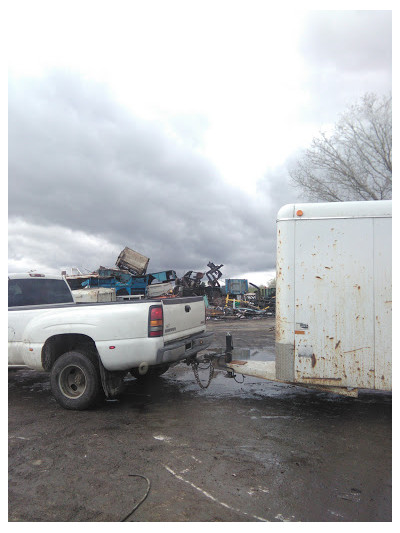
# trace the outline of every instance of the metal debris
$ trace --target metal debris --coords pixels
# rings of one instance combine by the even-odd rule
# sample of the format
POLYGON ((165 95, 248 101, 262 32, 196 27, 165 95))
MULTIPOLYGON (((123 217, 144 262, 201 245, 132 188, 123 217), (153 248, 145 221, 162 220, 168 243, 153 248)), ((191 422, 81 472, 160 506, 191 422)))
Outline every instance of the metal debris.
POLYGON ((127 247, 125 247, 121 252, 116 262, 117 267, 122 270, 126 270, 134 275, 142 275, 146 273, 148 265, 150 259, 143 255, 127 247))
POLYGON ((116 300, 151 298, 172 298, 186 296, 203 296, 205 300, 207 309, 207 319, 219 320, 226 318, 249 319, 256 319, 275 315, 275 289, 268 289, 260 288, 251 283, 258 291, 251 294, 246 293, 249 284, 247 280, 225 280, 225 286, 221 287, 219 281, 223 275, 221 271, 223 264, 216 265, 211 260, 207 264, 208 269, 204 272, 189 270, 180 279, 174 270, 168 270, 152 273, 147 273, 149 258, 125 246, 118 256, 115 267, 111 268, 101 266, 96 270, 85 274, 76 268, 72 269, 71 275, 67 275, 66 270, 62 273, 73 291, 79 291, 78 302, 93 301, 93 296, 89 298, 89 289, 105 289, 114 291, 116 300))
POLYGON ((213 263, 211 261, 206 265, 211 269, 205 273, 208 279, 208 282, 209 286, 214 287, 220 287, 218 280, 222 277, 222 273, 220 272, 220 268, 225 265, 222 264, 217 266, 213 263))

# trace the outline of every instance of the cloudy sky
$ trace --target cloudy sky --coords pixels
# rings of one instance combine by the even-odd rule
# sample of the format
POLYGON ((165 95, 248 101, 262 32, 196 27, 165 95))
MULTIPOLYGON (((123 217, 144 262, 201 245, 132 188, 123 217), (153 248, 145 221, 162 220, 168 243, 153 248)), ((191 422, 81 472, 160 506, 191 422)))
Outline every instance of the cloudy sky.
POLYGON ((275 217, 282 204, 308 199, 289 185, 288 169, 322 128, 329 128, 348 105, 357 102, 367 91, 383 95, 391 91, 392 25, 390 6, 385 10, 269 10, 267 2, 117 1, 19 1, 9 2, 7 26, 8 66, 8 195, 9 235, 8 270, 14 272, 32 270, 56 272, 76 266, 83 271, 114 265, 120 251, 127 245, 150 258, 149 271, 173 269, 181 276, 188 270, 206 271, 209 260, 222 265, 223 278, 246 277, 255 284, 265 283, 275 275, 275 217))

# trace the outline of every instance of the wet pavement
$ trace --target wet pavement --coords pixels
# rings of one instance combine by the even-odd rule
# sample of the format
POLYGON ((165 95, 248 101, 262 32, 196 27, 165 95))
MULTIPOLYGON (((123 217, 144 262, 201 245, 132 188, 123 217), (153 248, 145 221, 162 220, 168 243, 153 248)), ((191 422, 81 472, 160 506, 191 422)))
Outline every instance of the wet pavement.
MULTIPOLYGON (((121 521, 146 493, 147 481, 132 474, 145 476, 152 484, 147 498, 130 517, 130 521, 154 522, 341 521, 390 521, 392 500, 391 473, 391 423, 392 399, 390 394, 365 391, 353 399, 248 377, 241 383, 225 377, 222 371, 217 372, 208 389, 202 391, 196 383, 191 368, 180 364, 152 383, 142 384, 132 378, 120 401, 105 402, 101 407, 85 412, 66 411, 59 407, 51 395, 48 374, 26 370, 9 370, 9 521, 121 521)), ((274 360, 274 319, 256 320, 208 321, 208 329, 215 332, 214 347, 224 346, 226 332, 232 332, 235 347, 245 359, 274 360)), ((201 369, 200 377, 206 383, 209 371, 201 369)))

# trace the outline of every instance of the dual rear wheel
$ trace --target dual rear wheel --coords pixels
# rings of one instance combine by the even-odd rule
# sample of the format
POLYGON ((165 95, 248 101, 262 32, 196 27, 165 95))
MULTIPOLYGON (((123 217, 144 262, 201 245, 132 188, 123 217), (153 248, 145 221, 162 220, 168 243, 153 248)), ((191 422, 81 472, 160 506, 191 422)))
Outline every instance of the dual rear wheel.
POLYGON ((160 376, 166 372, 169 368, 169 364, 163 364, 165 365, 160 365, 149 367, 146 373, 142 374, 139 369, 140 368, 135 368, 130 370, 131 375, 137 379, 143 382, 151 380, 160 376))
MULTIPOLYGON (((51 389, 54 396, 58 403, 66 409, 79 410, 87 409, 97 404, 104 396, 99 367, 96 356, 92 357, 77 351, 70 351, 60 356, 53 365, 50 376, 51 389)), ((160 366, 150 367, 145 374, 140 374, 139 369, 135 368, 130 371, 133 376, 142 382, 158 377, 168 370, 169 365, 158 365, 160 366)))
POLYGON ((52 368, 50 378, 52 393, 59 404, 66 409, 83 410, 88 408, 94 405, 104 396, 101 381, 98 365, 87 356, 79 352, 71 351, 60 356, 56 361, 52 368))

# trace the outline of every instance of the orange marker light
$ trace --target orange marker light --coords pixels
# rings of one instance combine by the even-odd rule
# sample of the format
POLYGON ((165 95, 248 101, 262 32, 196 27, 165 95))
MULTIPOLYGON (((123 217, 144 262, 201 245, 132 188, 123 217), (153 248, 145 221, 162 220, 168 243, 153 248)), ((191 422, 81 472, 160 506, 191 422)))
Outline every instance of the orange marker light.
POLYGON ((303 211, 301 210, 299 210, 296 212, 297 216, 302 216, 303 215, 303 211))

